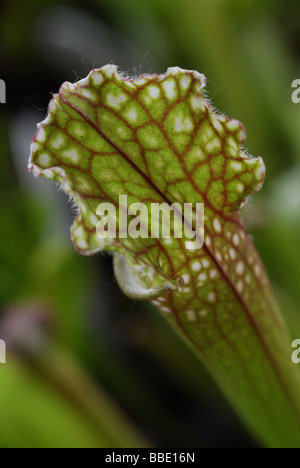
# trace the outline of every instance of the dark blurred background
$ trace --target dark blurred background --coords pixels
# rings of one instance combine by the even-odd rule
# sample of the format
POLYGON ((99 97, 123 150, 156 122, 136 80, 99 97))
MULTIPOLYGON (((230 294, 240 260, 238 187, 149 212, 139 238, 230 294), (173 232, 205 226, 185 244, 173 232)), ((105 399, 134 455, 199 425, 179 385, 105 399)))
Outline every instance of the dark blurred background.
POLYGON ((84 2, 49 0, 2 0, 0 8, 0 76, 7 84, 7 104, 0 104, 0 195, 1 211, 0 234, 0 338, 6 341, 8 348, 7 365, 0 365, 0 444, 4 447, 134 447, 151 445, 158 447, 254 447, 258 444, 249 436, 203 367, 151 306, 126 299, 115 284, 110 257, 81 258, 73 249, 68 232, 74 215, 66 197, 49 183, 35 179, 26 172, 30 143, 35 131, 36 123, 44 119, 51 96, 65 80, 74 82, 88 74, 91 69, 113 62, 132 75, 148 72, 164 72, 168 66, 196 69, 207 76, 209 94, 215 106, 230 116, 241 120, 246 127, 248 137, 246 144, 251 154, 264 157, 268 175, 263 190, 253 198, 244 211, 243 218, 266 265, 293 338, 300 338, 300 208, 300 107, 291 102, 292 81, 300 76, 300 9, 298 0, 164 0, 89 0, 84 2))

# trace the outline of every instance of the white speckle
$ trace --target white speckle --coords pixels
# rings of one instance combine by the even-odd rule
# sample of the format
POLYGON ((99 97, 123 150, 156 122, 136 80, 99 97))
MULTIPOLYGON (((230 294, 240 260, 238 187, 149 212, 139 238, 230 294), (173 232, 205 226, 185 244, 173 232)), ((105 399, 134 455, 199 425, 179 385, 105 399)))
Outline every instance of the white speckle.
POLYGON ((216 255, 217 260, 220 262, 223 260, 222 256, 220 252, 217 252, 216 255))
POLYGON ((39 163, 43 166, 48 166, 50 162, 50 158, 48 154, 46 153, 44 153, 39 156, 39 163))
POLYGON ((260 276, 261 270, 259 265, 255 265, 254 269, 254 273, 255 271, 256 276, 260 276))
POLYGON ((184 289, 183 292, 186 293, 190 293, 191 289, 188 287, 184 289))
POLYGON ((214 129, 218 131, 219 133, 222 132, 223 128, 221 123, 218 118, 213 118, 212 122, 214 129))
POLYGON ((114 95, 110 93, 110 94, 107 95, 107 102, 109 106, 119 110, 122 103, 124 103, 127 99, 126 95, 125 95, 122 93, 120 93, 116 95, 114 95))
POLYGON ((216 296, 215 292, 212 292, 208 295, 207 300, 212 303, 216 302, 216 296))
POLYGON ((251 283, 251 278, 249 274, 247 274, 245 278, 247 284, 250 285, 251 283))
POLYGON ((240 124, 238 120, 232 119, 234 120, 229 121, 227 124, 227 128, 232 131, 236 131, 240 129, 240 124))
POLYGON ((183 279, 186 286, 189 282, 190 280, 190 275, 186 274, 182 276, 183 279))
POLYGON ((92 225, 96 227, 98 222, 98 219, 97 218, 93 213, 90 217, 90 221, 92 225))
POLYGON ((217 152, 221 150, 221 144, 219 140, 217 139, 216 139, 212 141, 208 143, 207 142, 206 149, 208 153, 212 153, 217 152))
POLYGON ((232 260, 235 260, 236 256, 236 251, 232 248, 230 248, 229 253, 230 256, 232 260))
POLYGON ((31 144, 31 153, 33 153, 39 150, 39 146, 38 143, 34 142, 31 144))
POLYGON ((209 274, 210 278, 213 279, 217 277, 218 273, 216 270, 211 270, 209 274))
POLYGON ((109 64, 104 66, 103 65, 102 69, 101 69, 104 74, 109 78, 116 74, 117 72, 117 68, 119 68, 115 65, 109 64))
POLYGON ((154 99, 158 98, 160 94, 160 90, 159 87, 155 86, 149 86, 148 91, 149 95, 154 99))
POLYGON ((76 228, 74 232, 74 235, 77 237, 82 237, 84 233, 83 227, 81 226, 80 226, 76 228))
POLYGON ((203 282, 207 280, 207 276, 206 273, 203 273, 199 275, 198 278, 200 282, 203 282))
POLYGON ((145 85, 147 81, 145 78, 141 77, 139 78, 134 81, 136 85, 141 86, 145 85))
POLYGON ((103 81, 104 80, 103 75, 99 72, 93 72, 91 76, 92 80, 95 85, 100 85, 103 81))
POLYGON ((97 101, 97 96, 89 90, 84 88, 83 90, 82 88, 82 92, 81 90, 83 96, 88 99, 94 101, 94 102, 97 101))
POLYGON ((202 262, 202 264, 204 268, 208 268, 210 264, 208 260, 204 259, 202 262))
POLYGON ((256 174, 256 176, 258 180, 261 180, 265 173, 265 169, 263 165, 262 165, 257 169, 256 174))
POLYGON ((239 244, 239 240, 240 242, 239 236, 238 234, 234 234, 233 238, 233 242, 235 246, 238 246, 239 244))
POLYGON ((162 312, 169 313, 169 314, 172 313, 171 309, 167 307, 161 307, 160 309, 162 312))
POLYGON ((134 108, 132 109, 126 114, 128 119, 133 122, 135 122, 137 119, 138 115, 135 109, 134 108))
POLYGON ((237 286, 237 291, 240 293, 242 293, 244 289, 244 285, 242 281, 240 281, 242 280, 238 281, 237 286))
POLYGON ((181 78, 181 86, 184 90, 188 89, 188 88, 190 85, 191 81, 191 77, 188 75, 186 75, 181 78))
POLYGON ((211 245, 211 241, 210 237, 206 236, 205 238, 205 242, 208 247, 211 245))
POLYGON ((233 169, 237 171, 238 171, 242 170, 242 166, 241 163, 233 161, 230 164, 230 165, 232 168, 233 169))
POLYGON ((86 241, 84 239, 80 239, 76 241, 76 245, 81 249, 87 249, 88 246, 86 241))
POLYGON ((195 322, 197 319, 195 311, 191 310, 187 310, 189 311, 186 311, 186 316, 188 320, 188 321, 193 322, 195 322))
POLYGON ((244 184, 240 183, 239 182, 236 186, 237 190, 241 193, 243 192, 245 188, 244 184))
POLYGON ((166 95, 169 100, 173 99, 176 97, 175 86, 175 82, 176 81, 168 79, 170 80, 164 81, 162 85, 164 89, 166 95))
POLYGON ((201 265, 200 262, 197 261, 193 263, 192 267, 193 271, 199 271, 201 269, 201 265))
POLYGON ((55 174, 53 170, 51 169, 46 169, 40 173, 43 175, 45 175, 43 176, 49 179, 52 179, 53 178, 55 174))
POLYGON ((244 263, 241 261, 240 260, 237 264, 236 269, 237 274, 239 275, 243 275, 244 271, 244 263))
POLYGON ((177 117, 175 120, 174 125, 174 129, 176 132, 180 132, 184 130, 184 127, 181 117, 177 117))
POLYGON ((220 233, 222 228, 221 229, 221 225, 218 219, 216 217, 213 222, 214 229, 218 232, 220 233))
POLYGON ((46 138, 46 133, 43 127, 40 127, 38 132, 36 136, 36 140, 39 142, 45 142, 46 138))
POLYGON ((63 156, 64 157, 73 161, 71 162, 78 162, 79 158, 79 157, 78 153, 76 149, 70 149, 72 150, 68 150, 64 151, 63 156))
POLYGON ((203 310, 200 311, 199 314, 201 317, 204 317, 208 315, 208 311, 203 309, 203 310))
POLYGON ((58 149, 62 147, 60 146, 63 146, 64 142, 64 137, 62 135, 58 135, 52 142, 51 145, 54 149, 58 149))
POLYGON ((166 238, 168 239, 164 239, 163 241, 165 245, 169 245, 172 244, 172 239, 170 238, 166 238))
POLYGON ((206 110, 206 104, 204 100, 205 99, 200 99, 199 97, 193 96, 191 100, 191 105, 194 110, 202 110, 203 114, 206 110))

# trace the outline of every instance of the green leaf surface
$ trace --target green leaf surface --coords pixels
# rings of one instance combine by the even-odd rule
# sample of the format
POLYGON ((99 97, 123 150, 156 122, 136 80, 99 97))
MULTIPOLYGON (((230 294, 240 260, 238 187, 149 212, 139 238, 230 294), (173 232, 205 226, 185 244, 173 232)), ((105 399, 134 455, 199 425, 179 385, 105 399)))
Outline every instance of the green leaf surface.
MULTIPOLYGON (((261 158, 254 159, 243 150, 245 131, 240 123, 214 111, 205 95, 206 78, 198 72, 170 67, 165 75, 145 75, 136 79, 127 79, 117 73, 117 67, 110 65, 91 72, 87 78, 75 84, 65 83, 51 102, 47 119, 41 124, 32 144, 29 168, 36 176, 41 175, 58 183, 76 203, 78 214, 72 228, 72 237, 75 248, 82 254, 91 255, 102 250, 111 251, 114 255, 116 278, 125 294, 139 300, 152 300, 159 310, 200 356, 248 426, 267 444, 273 446, 300 446, 300 405, 298 397, 300 386, 299 376, 290 359, 290 342, 276 305, 263 265, 243 225, 238 212, 251 194, 259 190, 264 180, 265 168, 261 158), (96 232, 98 204, 108 202, 118 207, 120 195, 127 195, 128 205, 144 203, 150 209, 150 203, 180 204, 189 203, 203 203, 205 207, 205 235, 203 248, 192 251, 188 238, 176 239, 173 233, 170 239, 136 238, 99 239, 96 232)), ((141 230, 150 232, 147 219, 141 217, 141 230)))

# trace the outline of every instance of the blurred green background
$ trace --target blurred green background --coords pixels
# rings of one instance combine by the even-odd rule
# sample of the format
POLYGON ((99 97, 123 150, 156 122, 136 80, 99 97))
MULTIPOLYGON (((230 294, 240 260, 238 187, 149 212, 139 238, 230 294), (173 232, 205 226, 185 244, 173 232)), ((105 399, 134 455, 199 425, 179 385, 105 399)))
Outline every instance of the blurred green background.
POLYGON ((148 72, 164 72, 168 66, 196 69, 207 76, 209 94, 216 108, 245 123, 248 137, 246 143, 250 154, 263 156, 268 171, 263 191, 253 198, 244 211, 243 218, 266 265, 293 338, 300 338, 300 248, 300 107, 291 102, 291 82, 300 76, 300 8, 298 0, 127 0, 88 0, 84 2, 49 0, 2 0, 0 8, 0 77, 7 83, 7 104, 0 104, 0 200, 1 206, 0 241, 0 338, 6 341, 8 348, 7 365, 0 365, 0 445, 4 447, 137 447, 142 446, 171 447, 254 447, 258 445, 246 432, 202 366, 150 305, 127 300, 115 285, 110 257, 81 258, 74 251, 69 238, 69 228, 75 215, 66 198, 47 182, 36 180, 26 172, 30 143, 35 131, 35 125, 44 118, 51 95, 65 81, 74 81, 87 75, 91 69, 113 62, 132 75, 148 72))

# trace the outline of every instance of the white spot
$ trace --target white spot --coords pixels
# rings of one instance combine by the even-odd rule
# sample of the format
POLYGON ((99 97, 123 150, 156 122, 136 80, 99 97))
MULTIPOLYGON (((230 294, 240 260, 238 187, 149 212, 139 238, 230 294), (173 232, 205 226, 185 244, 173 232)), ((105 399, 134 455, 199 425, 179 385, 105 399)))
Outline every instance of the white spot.
POLYGON ((217 139, 216 139, 212 141, 208 143, 207 142, 206 149, 208 153, 212 153, 217 152, 221 150, 221 144, 219 140, 217 139))
POLYGON ((245 278, 247 284, 250 285, 251 283, 251 278, 249 274, 247 274, 245 278))
POLYGON ((256 275, 256 276, 260 276, 261 270, 260 266, 259 265, 255 265, 254 270, 254 271, 256 275))
POLYGON ((239 240, 240 242, 239 236, 238 234, 234 234, 233 238, 233 242, 235 246, 238 246, 239 244, 239 240))
POLYGON ((216 296, 215 292, 212 292, 208 295, 207 300, 212 303, 216 302, 216 296))
POLYGON ((210 278, 212 279, 216 278, 218 274, 217 270, 211 270, 209 274, 210 278))
POLYGON ((71 149, 73 150, 68 150, 64 151, 63 156, 64 157, 68 159, 72 160, 72 162, 78 162, 79 158, 79 157, 78 153, 76 149, 71 149))
POLYGON ((162 312, 169 313, 169 314, 172 313, 171 309, 167 307, 161 307, 160 309, 162 312))
POLYGON ((109 106, 119 110, 122 103, 124 103, 127 99, 126 95, 122 94, 124 93, 119 93, 118 95, 114 95, 110 93, 110 94, 107 95, 107 102, 109 106))
POLYGON ((158 98, 160 94, 160 90, 159 87, 155 86, 149 86, 148 91, 149 95, 154 99, 158 98))
POLYGON ((89 90, 87 89, 82 89, 82 95, 86 98, 91 100, 95 102, 96 100, 97 102, 97 96, 89 90))
POLYGON ((212 122, 214 129, 218 131, 219 133, 222 132, 223 128, 221 123, 218 118, 213 118, 212 122))
POLYGON ((186 274, 182 276, 183 279, 186 286, 189 282, 190 280, 190 275, 186 274))
POLYGON ((237 190, 241 193, 243 192, 245 188, 244 184, 240 183, 239 182, 236 186, 237 190))
POLYGON ((227 125, 227 128, 232 131, 236 131, 240 129, 240 122, 238 120, 232 119, 234 120, 229 121, 227 125))
POLYGON ((64 137, 61 135, 59 135, 52 141, 51 146, 56 149, 62 148, 60 147, 63 146, 64 142, 64 137))
POLYGON ((190 293, 191 289, 188 287, 184 289, 183 292, 186 293, 190 293))
POLYGON ((103 75, 99 72, 93 72, 91 76, 92 80, 95 85, 100 85, 103 81, 104 80, 103 75))
POLYGON ((199 275, 198 278, 200 282, 203 282, 207 280, 207 276, 206 273, 203 273, 199 275))
POLYGON ((199 314, 201 317, 204 317, 208 315, 208 311, 203 309, 203 310, 200 311, 199 314))
POLYGON ((96 227, 98 222, 98 219, 97 218, 93 213, 90 217, 90 221, 92 225, 96 227))
POLYGON ((232 248, 230 248, 229 253, 230 256, 232 260, 235 260, 236 256, 236 251, 232 248))
POLYGON ((222 262, 223 259, 221 253, 219 252, 217 252, 216 255, 217 260, 220 262, 222 262))
POLYGON ((168 80, 164 82, 163 82, 162 86, 163 86, 165 93, 168 99, 173 99, 176 97, 175 86, 175 81, 173 80, 168 80))
POLYGON ((257 169, 256 174, 256 178, 259 180, 261 180, 265 173, 265 169, 263 165, 262 165, 257 169))
POLYGON ((236 271, 238 275, 243 275, 244 271, 244 264, 241 260, 240 263, 239 261, 236 267, 236 271))
POLYGON ((240 281, 242 280, 238 281, 237 286, 237 291, 240 293, 242 293, 244 289, 244 285, 242 281, 240 281))
POLYGON ((220 233, 222 228, 221 229, 221 225, 218 219, 216 217, 213 222, 214 229, 217 230, 215 231, 220 233))
POLYGON ((126 114, 128 119, 133 122, 135 122, 137 119, 138 115, 135 109, 134 108, 132 109, 126 114))
POLYGON ((204 100, 199 98, 200 97, 193 96, 191 100, 191 105, 194 111, 195 110, 200 110, 204 113, 206 110, 206 104, 204 100))
POLYGON ((204 268, 208 268, 210 264, 208 260, 204 259, 202 262, 202 264, 204 268))
POLYGON ((186 75, 181 78, 181 86, 184 90, 188 89, 188 88, 190 85, 191 81, 191 77, 188 75, 186 75))
POLYGON ((166 238, 168 239, 164 239, 163 241, 165 245, 169 245, 172 244, 172 239, 170 238, 166 238))
POLYGON ((200 262, 197 261, 193 263, 192 267, 193 271, 199 271, 201 269, 201 265, 200 262))
POLYGON ((48 154, 46 153, 44 153, 39 156, 39 163, 43 166, 49 166, 50 162, 50 158, 48 154))
POLYGON ((86 241, 84 239, 80 239, 76 241, 76 245, 81 249, 87 249, 88 246, 86 241))
POLYGON ((188 320, 188 321, 193 322, 195 322, 197 319, 195 311, 191 310, 187 310, 189 311, 186 311, 186 316, 188 320))
POLYGON ((232 161, 230 165, 232 168, 233 169, 236 171, 240 171, 242 170, 242 166, 241 163, 233 161, 232 161))
POLYGON ((31 153, 33 153, 39 150, 39 146, 38 143, 35 142, 31 144, 31 153))
POLYGON ((46 134, 44 128, 42 127, 40 127, 38 132, 36 136, 36 140, 39 142, 45 142, 46 138, 46 134))
POLYGON ((139 78, 134 81, 136 85, 141 86, 145 85, 147 81, 145 78, 141 77, 142 78, 139 78))
POLYGON ((211 245, 211 241, 210 237, 206 236, 205 238, 205 242, 208 247, 211 245))
POLYGON ((84 231, 82 226, 80 226, 76 228, 74 232, 74 235, 77 237, 82 237, 84 235, 84 231))

